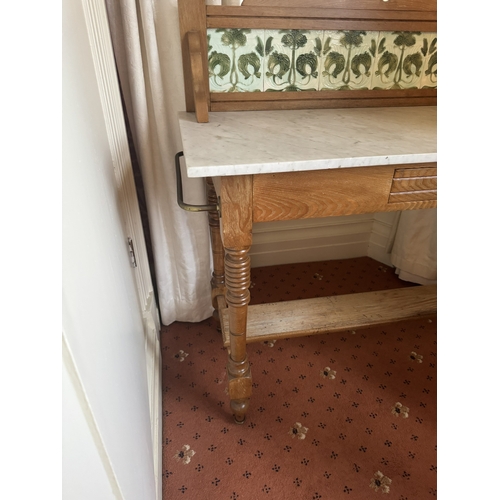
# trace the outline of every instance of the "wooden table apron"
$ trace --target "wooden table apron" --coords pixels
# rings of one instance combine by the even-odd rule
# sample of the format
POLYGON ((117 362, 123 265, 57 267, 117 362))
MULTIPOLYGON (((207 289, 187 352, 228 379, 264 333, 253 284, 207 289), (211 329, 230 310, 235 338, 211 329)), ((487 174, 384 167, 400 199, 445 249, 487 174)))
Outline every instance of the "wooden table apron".
POLYGON ((229 354, 227 370, 232 411, 237 422, 244 421, 251 394, 252 381, 246 346, 249 342, 338 331, 433 314, 435 310, 435 287, 425 287, 354 295, 341 298, 336 297, 254 306, 254 331, 247 332, 250 297, 250 263, 249 252, 252 242, 252 224, 256 222, 311 218, 436 207, 436 163, 419 163, 298 172, 227 176, 207 179, 209 203, 219 202, 220 212, 209 213, 214 263, 212 282, 212 300, 229 354), (272 328, 273 321, 284 325, 272 328), (302 313, 295 312, 302 306, 302 313))

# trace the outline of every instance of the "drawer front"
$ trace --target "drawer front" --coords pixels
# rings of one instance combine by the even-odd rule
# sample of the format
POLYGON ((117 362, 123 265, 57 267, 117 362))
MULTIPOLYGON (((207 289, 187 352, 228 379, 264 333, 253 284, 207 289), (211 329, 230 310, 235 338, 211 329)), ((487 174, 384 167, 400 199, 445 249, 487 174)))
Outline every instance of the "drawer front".
POLYGON ((437 168, 436 164, 421 166, 413 166, 410 168, 396 168, 394 174, 388 200, 389 203, 396 203, 422 201, 437 201, 437 168))
POLYGON ((434 208, 437 202, 437 171, 436 164, 413 164, 407 167, 403 165, 391 166, 380 166, 268 174, 253 175, 253 222, 268 222, 276 220, 293 220, 310 218, 426 208, 434 208))
POLYGON ((253 222, 267 222, 275 220, 292 220, 376 212, 386 210, 389 194, 394 173, 394 166, 379 166, 311 171, 292 172, 272 174, 261 174, 253 176, 253 222))

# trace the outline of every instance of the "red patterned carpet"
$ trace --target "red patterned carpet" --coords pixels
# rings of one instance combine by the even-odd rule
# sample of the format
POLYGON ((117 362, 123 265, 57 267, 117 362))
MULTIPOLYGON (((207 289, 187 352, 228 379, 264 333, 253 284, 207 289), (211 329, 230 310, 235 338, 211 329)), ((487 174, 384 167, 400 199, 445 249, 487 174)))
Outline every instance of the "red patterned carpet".
MULTIPOLYGON (((163 381, 163 499, 212 500, 310 499, 317 500, 391 498, 397 500, 418 500, 436 497, 437 481, 436 408, 436 321, 426 319, 398 323, 364 330, 252 344, 248 346, 254 385, 253 394, 246 422, 240 426, 233 423, 226 390, 226 353, 212 320, 196 323, 175 323, 162 329, 163 381)), ((399 280, 392 270, 369 258, 277 266, 252 269, 252 303, 259 303, 384 289, 410 285, 399 280)))

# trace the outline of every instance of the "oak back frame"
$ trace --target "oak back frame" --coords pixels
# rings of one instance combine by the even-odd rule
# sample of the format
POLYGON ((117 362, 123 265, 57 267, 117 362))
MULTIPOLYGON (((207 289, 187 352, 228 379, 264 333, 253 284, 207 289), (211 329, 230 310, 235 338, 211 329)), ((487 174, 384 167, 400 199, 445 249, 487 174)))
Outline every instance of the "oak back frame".
POLYGON ((436 0, 316 0, 245 0, 242 6, 205 5, 205 0, 178 0, 179 17, 184 79, 186 111, 196 113, 198 122, 208 122, 208 111, 222 111, 366 107, 437 105, 437 89, 355 90, 332 90, 317 92, 258 92, 214 93, 209 90, 207 28, 309 29, 405 31, 437 32, 437 11, 436 0))

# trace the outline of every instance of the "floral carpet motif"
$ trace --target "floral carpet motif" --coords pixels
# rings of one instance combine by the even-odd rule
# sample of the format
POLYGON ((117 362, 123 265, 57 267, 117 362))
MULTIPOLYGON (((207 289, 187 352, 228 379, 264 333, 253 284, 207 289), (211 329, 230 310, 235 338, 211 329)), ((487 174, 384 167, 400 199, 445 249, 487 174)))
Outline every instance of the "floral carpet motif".
MULTIPOLYGON (((249 344, 248 352, 253 378, 253 395, 245 424, 237 425, 233 422, 227 394, 226 351, 212 319, 197 323, 175 323, 162 329, 163 385, 163 497, 167 499, 212 500, 310 499, 315 500, 390 498, 397 500, 417 500, 437 497, 436 392, 436 318, 401 322, 363 330, 249 344)), ((400 281, 392 270, 368 257, 344 260, 266 267, 252 270, 252 303, 257 303, 378 290, 413 285, 400 281)))

